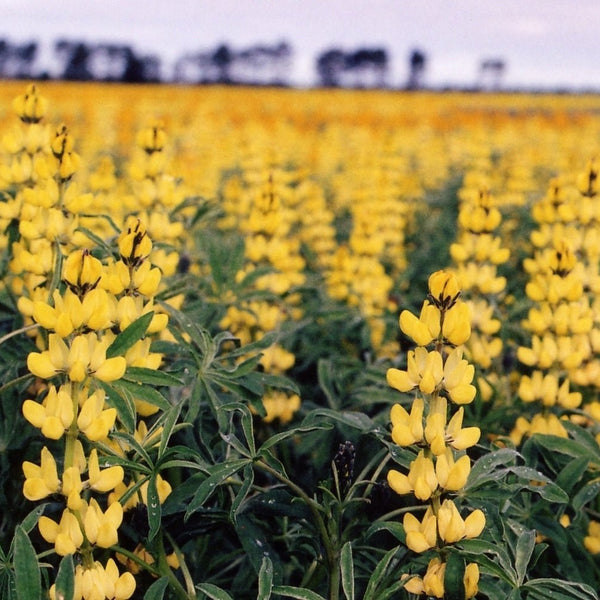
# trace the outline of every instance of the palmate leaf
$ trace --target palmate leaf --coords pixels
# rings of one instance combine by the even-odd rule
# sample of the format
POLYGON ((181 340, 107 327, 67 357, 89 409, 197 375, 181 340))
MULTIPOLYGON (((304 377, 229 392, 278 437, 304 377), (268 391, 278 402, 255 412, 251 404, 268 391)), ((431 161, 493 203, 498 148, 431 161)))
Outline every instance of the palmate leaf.
POLYGON ((465 559, 457 552, 450 552, 447 557, 444 578, 444 598, 448 600, 464 600, 465 596, 464 576, 465 572, 465 559))
POLYGON ((272 537, 271 533, 264 530, 256 521, 251 514, 243 513, 238 515, 235 524, 236 531, 241 544, 254 569, 258 574, 263 567, 266 558, 271 564, 271 579, 273 583, 281 583, 282 573, 282 566, 281 561, 271 542, 272 537))
POLYGON ((517 575, 511 557, 503 546, 481 539, 473 539, 461 542, 456 546, 462 550, 463 556, 468 559, 477 562, 484 572, 487 572, 504 581, 512 587, 517 587, 517 575))
POLYGON ((516 450, 508 448, 501 448, 501 449, 485 454, 474 463, 469 474, 466 485, 464 486, 463 490, 467 495, 472 491, 487 483, 498 481, 505 477, 506 471, 499 468, 514 464, 520 455, 516 450))
POLYGON ((555 480, 556 484, 566 492, 570 494, 575 486, 588 470, 589 462, 588 457, 580 457, 572 460, 559 472, 555 480))
POLYGON ((600 478, 597 478, 588 482, 573 496, 572 505, 574 510, 577 515, 581 515, 583 507, 590 502, 600 494, 600 478))
POLYGON ((586 457, 596 469, 600 468, 600 447, 595 440, 594 436, 584 429, 565 420, 563 425, 568 432, 570 437, 566 438, 548 434, 531 436, 525 443, 522 450, 523 455, 528 457, 528 462, 532 462, 536 459, 529 460, 529 456, 535 456, 536 450, 543 455, 554 459, 557 455, 564 455, 565 457, 578 458, 586 457))
POLYGON ((396 566, 398 562, 398 557, 406 553, 404 547, 400 546, 390 549, 377 564, 369 579, 363 600, 378 600, 383 597, 384 592, 381 588, 385 583, 386 573, 393 570, 396 566))
POLYGON ((321 424, 315 424, 311 425, 294 427, 290 429, 270 436, 262 445, 259 450, 259 453, 263 453, 267 450, 279 443, 291 437, 294 437, 300 434, 313 432, 320 430, 329 430, 334 426, 330 423, 325 423, 321 424))
POLYGON ((302 422, 302 426, 309 426, 318 423, 322 423, 323 418, 338 422, 364 432, 372 431, 375 427, 373 421, 365 414, 361 412, 345 411, 339 411, 323 408, 317 408, 308 413, 302 422))
POLYGON ((41 573, 35 550, 25 530, 19 525, 15 532, 14 557, 15 581, 18 600, 30 600, 42 597, 41 573))
POLYGON ((143 338, 154 316, 154 312, 150 311, 137 319, 117 335, 106 351, 106 358, 112 358, 118 356, 122 356, 138 341, 143 338))
POLYGON ((163 386, 167 387, 172 386, 180 386, 184 384, 180 379, 166 372, 148 368, 140 367, 128 367, 123 377, 124 380, 133 382, 139 384, 145 384, 155 386, 163 386))
POLYGON ((311 590, 303 588, 285 585, 273 586, 272 593, 277 596, 281 596, 298 600, 326 600, 322 596, 311 590))
POLYGON ((252 462, 250 459, 238 459, 230 460, 225 463, 214 465, 208 469, 208 476, 199 486, 194 496, 188 506, 184 518, 187 519, 194 512, 203 505, 206 500, 215 492, 216 488, 233 475, 252 462))
POLYGON ((55 582, 55 598, 58 599, 64 598, 65 600, 73 598, 75 589, 75 569, 73 559, 73 554, 65 555, 60 563, 55 582))
POLYGON ((161 525, 161 505, 157 488, 157 484, 156 480, 157 474, 153 473, 148 482, 147 493, 147 512, 149 529, 148 540, 151 541, 156 535, 160 529, 161 525))
POLYGON ((354 566, 351 542, 346 542, 342 548, 340 556, 340 563, 342 587, 346 600, 354 600, 355 596, 355 587, 354 566))
POLYGON ((195 586, 197 590, 203 594, 208 598, 212 600, 233 600, 233 598, 226 592, 217 586, 213 584, 207 583, 200 583, 195 586))
POLYGON ((136 412, 132 394, 128 392, 124 386, 116 386, 112 383, 104 382, 98 380, 98 384, 103 388, 109 405, 116 409, 119 420, 125 427, 128 432, 134 433, 136 425, 136 412))
POLYGON ((518 537, 515 549, 515 568, 517 576, 517 582, 519 586, 523 583, 527 574, 527 568, 532 557, 536 542, 536 532, 532 530, 525 530, 518 537))
POLYGON ((263 558, 258 578, 258 589, 257 600, 269 600, 271 596, 273 584, 273 564, 269 557, 265 556, 263 558))
POLYGON ((163 600, 165 592, 168 586, 169 581, 167 577, 163 576, 152 584, 147 590, 142 600, 163 600))
POLYGON ((589 586, 585 584, 569 582, 551 578, 538 578, 530 580, 521 586, 520 591, 527 591, 526 600, 598 600, 598 594, 589 586))

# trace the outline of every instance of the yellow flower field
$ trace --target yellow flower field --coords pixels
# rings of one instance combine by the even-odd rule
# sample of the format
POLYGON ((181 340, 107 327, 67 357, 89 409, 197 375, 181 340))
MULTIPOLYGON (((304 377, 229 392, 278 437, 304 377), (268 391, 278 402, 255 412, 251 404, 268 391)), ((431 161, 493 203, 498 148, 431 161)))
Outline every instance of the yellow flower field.
POLYGON ((0 374, 0 597, 102 600, 137 598, 368 600, 427 598, 594 599, 600 586, 600 219, 599 191, 600 100, 597 96, 456 93, 4 82, 0 92, 0 374))

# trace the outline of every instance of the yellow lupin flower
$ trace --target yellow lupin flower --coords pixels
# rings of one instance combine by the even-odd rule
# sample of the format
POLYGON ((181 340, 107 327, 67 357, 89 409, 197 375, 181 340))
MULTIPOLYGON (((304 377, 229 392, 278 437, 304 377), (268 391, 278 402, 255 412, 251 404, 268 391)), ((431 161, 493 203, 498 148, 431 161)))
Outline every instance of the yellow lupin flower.
POLYGON ((94 447, 90 453, 88 465, 88 482, 91 489, 103 493, 113 490, 117 485, 123 481, 124 473, 123 467, 119 465, 114 465, 101 470, 99 464, 97 451, 94 447))
POLYGON ((81 298, 69 288, 61 295, 57 289, 53 292, 54 307, 43 301, 35 301, 33 305, 33 319, 48 331, 54 331, 63 338, 67 337, 74 331, 86 326, 90 329, 95 330, 107 329, 112 325, 110 300, 106 291, 100 288, 94 288, 81 298))
MULTIPOLYGON (((86 568, 82 565, 75 566, 74 598, 85 600, 127 600, 135 593, 136 583, 134 576, 129 571, 120 575, 114 559, 109 559, 104 568, 99 561, 95 561, 91 568, 86 568)), ((55 585, 52 585, 49 591, 50 600, 58 600, 55 594, 55 585)))
MULTIPOLYGON (((134 507, 141 502, 147 505, 147 499, 148 481, 145 481, 139 488, 139 492, 130 497, 123 506, 124 511, 134 507)), ((172 487, 159 473, 156 477, 156 485, 160 503, 162 504, 171 493, 172 487)), ((127 485, 123 483, 118 483, 114 490, 109 496, 108 503, 111 504, 115 502, 119 503, 120 499, 134 483, 127 485)))
POLYGON ((447 440, 452 447, 457 450, 464 450, 473 446, 478 442, 481 434, 481 431, 479 427, 474 426, 463 428, 462 425, 464 414, 464 409, 462 405, 449 421, 446 431, 447 440))
POLYGON ((136 139, 137 146, 144 150, 146 153, 151 154, 155 152, 159 152, 163 150, 167 141, 167 135, 161 122, 158 121, 154 123, 138 132, 136 139))
POLYGON ((440 558, 436 557, 429 562, 426 574, 423 577, 423 590, 426 595, 438 598, 444 598, 444 582, 446 563, 441 560, 440 558))
POLYGON ((476 393, 476 389, 472 382, 475 371, 474 366, 470 364, 462 357, 463 353, 462 348, 454 348, 448 355, 444 364, 443 371, 443 387, 448 393, 452 401, 457 404, 467 404, 473 401, 476 393))
MULTIPOLYGON (((404 586, 405 591, 415 594, 426 594, 430 597, 442 599, 445 593, 444 586, 444 582, 446 563, 442 562, 440 558, 436 557, 429 562, 426 574, 422 578, 418 576, 410 577, 406 576, 407 581, 404 586)), ((477 595, 478 591, 479 573, 479 568, 477 563, 470 563, 466 565, 463 581, 465 592, 465 600, 469 600, 477 595)))
POLYGON ((31 352, 27 358, 27 366, 33 374, 43 379, 48 379, 59 373, 66 373, 71 381, 82 382, 89 376, 108 382, 120 379, 123 375, 127 366, 125 358, 120 356, 106 359, 106 350, 109 344, 108 338, 99 339, 94 332, 83 335, 78 335, 71 341, 70 346, 57 334, 50 334, 48 341, 48 350, 41 352, 31 352))
POLYGON ((430 394, 435 390, 442 380, 443 374, 443 364, 441 354, 435 350, 428 352, 426 348, 420 346, 408 352, 407 361, 407 371, 394 368, 387 369, 386 377, 387 381, 390 386, 400 391, 405 392, 409 391, 418 386, 421 391, 426 394, 430 394))
POLYGON ((78 251, 69 254, 65 260, 63 267, 63 278, 73 292, 81 298, 85 294, 96 287, 101 279, 103 268, 102 264, 99 260, 92 256, 88 250, 78 251))
POLYGON ((35 84, 32 84, 27 87, 25 94, 16 97, 13 101, 12 105, 18 117, 25 123, 38 123, 44 116, 47 110, 47 100, 39 94, 35 84))
POLYGON ((465 572, 463 577, 463 581, 465 589, 465 596, 466 600, 473 598, 476 596, 479 590, 478 585, 480 576, 479 567, 477 563, 468 563, 465 568, 465 572))
POLYGON ((450 491, 457 491, 464 487, 471 469, 470 458, 465 454, 456 461, 451 449, 447 448, 445 453, 438 456, 435 465, 435 477, 441 487, 450 491))
POLYGON ((81 493, 83 489, 83 484, 81 480, 81 474, 79 468, 76 466, 70 466, 63 472, 62 481, 62 487, 61 492, 67 499, 67 507, 75 512, 83 508, 84 502, 81 497, 81 493))
POLYGON ((587 535, 584 538, 583 542, 585 547, 590 553, 595 554, 600 553, 600 522, 593 520, 589 522, 587 535))
POLYGON ((131 287, 137 291, 137 293, 150 297, 154 295, 158 289, 161 279, 161 272, 159 268, 152 266, 150 262, 145 261, 135 269, 131 277, 131 287))
POLYGON ((76 516, 67 508, 63 512, 59 524, 44 515, 38 520, 38 528, 43 538, 49 543, 54 544, 56 553, 62 556, 75 553, 84 541, 84 537, 76 516))
POLYGON ((429 506, 421 522, 412 514, 408 512, 404 515, 403 524, 406 534, 406 543, 407 547, 415 552, 420 553, 435 547, 437 540, 437 519, 429 506))
POLYGON ((46 396, 41 404, 35 401, 28 399, 23 403, 22 410, 25 417, 33 426, 40 428, 44 436, 55 440, 59 439, 72 423, 74 417, 73 404, 69 385, 64 385, 57 389, 53 384, 49 388, 46 396))
POLYGON ((437 519, 438 532, 442 540, 449 544, 465 539, 471 539, 480 535, 485 525, 485 517, 482 511, 479 509, 472 511, 467 518, 463 520, 456 506, 452 500, 446 499, 442 504, 438 512, 437 519))
POLYGON ((103 389, 99 388, 82 403, 77 420, 77 427, 92 441, 97 441, 104 440, 115 423, 117 412, 114 407, 105 408, 105 395, 103 389))
POLYGON ((266 411, 266 415, 263 420, 268 423, 278 419, 282 424, 289 423, 292 419, 294 415, 299 409, 301 405, 301 398, 296 394, 287 395, 284 391, 276 390, 270 390, 263 396, 262 401, 266 411))
POLYGON ((532 419, 528 430, 529 436, 537 433, 555 435, 559 437, 567 438, 568 434, 557 415, 550 413, 545 414, 537 413, 532 419))
POLYGON ((123 507, 119 502, 115 502, 109 505, 106 511, 103 511, 96 500, 92 498, 84 511, 83 523, 86 537, 89 542, 103 548, 108 548, 118 542, 118 529, 122 522, 123 516, 123 507))
POLYGON ((522 375, 519 385, 518 393, 520 398, 525 402, 532 402, 540 400, 544 406, 550 407, 557 404, 565 408, 576 408, 581 404, 582 396, 580 392, 569 392, 569 379, 565 379, 559 386, 559 381, 556 373, 545 373, 536 370, 530 376, 522 375))
POLYGON ((400 329, 408 336, 412 338, 419 346, 425 346, 438 337, 440 330, 440 311, 435 305, 425 300, 422 306, 419 318, 407 310, 403 310, 400 315, 399 320, 400 329))
POLYGON ((58 477, 57 466, 54 457, 47 447, 43 447, 41 453, 41 459, 40 466, 34 464, 28 461, 23 462, 22 467, 25 477, 25 481, 23 487, 23 494, 28 500, 37 501, 42 499, 49 495, 58 492, 60 485, 60 481, 58 477))
POLYGON ((456 302, 460 294, 460 287, 456 276, 451 272, 443 270, 439 270, 430 275, 428 282, 429 296, 433 304, 440 310, 449 310, 456 302))
POLYGON ((146 232, 146 231, 140 220, 130 215, 126 221, 124 228, 117 240, 120 254, 122 260, 126 265, 136 267, 140 265, 149 256, 152 249, 152 243, 146 232))
POLYGON ((422 398, 416 398, 411 408, 410 414, 399 404, 395 404, 390 411, 390 418, 392 425, 392 440, 400 446, 407 446, 412 444, 421 442, 423 438, 423 423, 424 401, 422 398))
POLYGON ((438 456, 446 452, 446 444, 448 444, 457 450, 464 450, 474 445, 478 442, 481 433, 479 427, 472 427, 462 428, 462 424, 464 415, 464 408, 460 407, 458 411, 454 414, 447 424, 447 400, 440 396, 431 402, 429 414, 426 419, 425 438, 431 449, 434 455, 438 456))
POLYGON ((408 476, 393 469, 388 472, 387 480, 390 486, 395 492, 401 495, 413 492, 418 499, 425 501, 429 499, 434 491, 438 488, 438 480, 432 459, 425 456, 424 452, 422 449, 415 459, 411 462, 408 476))
POLYGON ((465 302, 457 301, 450 308, 446 310, 442 328, 442 335, 452 344, 457 346, 465 343, 469 338, 471 334, 471 314, 469 306, 465 302))

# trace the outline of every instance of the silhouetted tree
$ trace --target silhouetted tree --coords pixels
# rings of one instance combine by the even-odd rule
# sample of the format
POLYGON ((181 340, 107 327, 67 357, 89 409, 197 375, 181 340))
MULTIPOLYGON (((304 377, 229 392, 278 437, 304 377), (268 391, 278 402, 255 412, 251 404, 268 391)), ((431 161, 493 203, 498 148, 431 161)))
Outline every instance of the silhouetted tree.
POLYGON ((72 41, 61 39, 56 43, 55 48, 60 57, 62 54, 63 68, 60 76, 62 79, 84 81, 91 80, 93 77, 89 67, 89 62, 91 54, 91 49, 86 42, 80 41, 72 41))
POLYGON ((288 85, 289 74, 293 52, 292 48, 289 43, 285 41, 280 41, 274 49, 274 58, 275 56, 274 64, 273 83, 276 85, 288 85))
POLYGON ((478 88, 492 90, 497 90, 501 88, 502 79, 504 75, 506 67, 505 61, 503 59, 495 58, 482 60, 480 63, 478 75, 478 88))
POLYGON ((240 51, 232 52, 232 57, 230 73, 231 82, 258 85, 283 85, 289 68, 289 59, 291 55, 291 47, 285 42, 281 42, 275 45, 256 44, 240 51))
POLYGON ((5 78, 32 78, 36 76, 34 72, 34 64, 37 56, 38 46, 37 42, 29 42, 21 44, 15 44, 3 38, 0 42, 0 77, 5 78))
POLYGON ((387 53, 385 49, 379 48, 360 48, 354 52, 347 54, 345 58, 345 70, 351 77, 344 77, 345 85, 354 87, 369 88, 376 87, 378 88, 385 87, 385 82, 388 64, 387 53))
POLYGON ((323 52, 318 56, 316 66, 319 83, 325 87, 358 87, 362 88, 385 87, 388 64, 387 50, 380 48, 360 48, 350 52, 345 52, 337 48, 333 48, 323 52))
POLYGON ((157 82, 160 78, 160 60, 154 55, 138 56, 131 48, 127 47, 125 52, 126 64, 123 74, 122 81, 132 83, 157 82))
POLYGON ((346 67, 346 58, 345 54, 341 49, 333 48, 323 52, 318 56, 316 65, 319 82, 322 87, 340 87, 344 71, 346 67))
POLYGON ((232 53, 226 44, 221 44, 215 51, 212 56, 212 60, 217 72, 216 82, 227 84, 231 83, 231 78, 230 71, 233 58, 232 53))
POLYGON ((407 85, 407 89, 420 89, 423 85, 423 79, 426 68, 427 60, 426 54, 422 51, 418 49, 413 49, 410 54, 409 59, 409 75, 407 85))

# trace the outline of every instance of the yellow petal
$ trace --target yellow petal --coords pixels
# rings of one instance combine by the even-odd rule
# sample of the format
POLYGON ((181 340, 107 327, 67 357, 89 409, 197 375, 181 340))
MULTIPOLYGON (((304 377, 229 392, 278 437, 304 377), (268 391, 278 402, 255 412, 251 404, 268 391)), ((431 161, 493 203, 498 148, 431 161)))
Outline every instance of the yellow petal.
POLYGON ((406 494, 411 492, 412 488, 408 480, 407 476, 395 470, 390 470, 387 476, 387 480, 390 487, 393 491, 400 495, 406 494))

